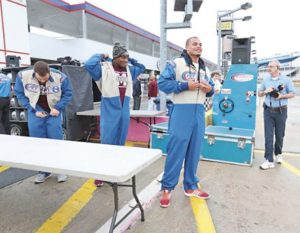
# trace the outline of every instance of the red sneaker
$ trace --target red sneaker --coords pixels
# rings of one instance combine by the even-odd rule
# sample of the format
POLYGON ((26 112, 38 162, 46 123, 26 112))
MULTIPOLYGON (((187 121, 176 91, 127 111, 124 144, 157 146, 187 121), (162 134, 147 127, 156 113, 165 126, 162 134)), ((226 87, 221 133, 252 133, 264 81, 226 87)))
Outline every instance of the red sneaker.
POLYGON ((162 192, 162 196, 160 200, 160 206, 163 208, 167 208, 170 204, 171 192, 168 190, 163 190, 162 192))
POLYGON ((94 183, 95 186, 98 187, 102 187, 104 184, 105 183, 101 180, 95 180, 94 183))
POLYGON ((185 190, 184 193, 186 196, 199 198, 202 199, 207 199, 209 198, 209 194, 200 190, 201 189, 196 189, 194 190, 185 190))

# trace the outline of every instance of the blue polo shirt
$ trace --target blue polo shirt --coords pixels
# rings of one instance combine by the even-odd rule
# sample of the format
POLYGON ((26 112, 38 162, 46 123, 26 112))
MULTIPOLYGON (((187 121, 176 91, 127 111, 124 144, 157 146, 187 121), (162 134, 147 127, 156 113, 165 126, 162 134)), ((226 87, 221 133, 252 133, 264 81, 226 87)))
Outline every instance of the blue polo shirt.
POLYGON ((9 97, 10 95, 10 91, 11 89, 10 84, 10 80, 6 75, 2 74, 0 74, 0 97, 9 97))
MULTIPOLYGON (((284 95, 290 93, 295 93, 295 90, 294 85, 291 79, 286 76, 279 75, 279 76, 274 79, 269 76, 265 78, 258 89, 258 91, 264 91, 269 88, 271 87, 275 89, 276 90, 278 90, 278 86, 280 85, 284 86, 283 90, 279 93, 284 95)), ((288 99, 284 98, 279 100, 270 96, 268 93, 265 97, 265 99, 264 103, 269 107, 276 108, 282 106, 287 106, 288 102, 288 99)))

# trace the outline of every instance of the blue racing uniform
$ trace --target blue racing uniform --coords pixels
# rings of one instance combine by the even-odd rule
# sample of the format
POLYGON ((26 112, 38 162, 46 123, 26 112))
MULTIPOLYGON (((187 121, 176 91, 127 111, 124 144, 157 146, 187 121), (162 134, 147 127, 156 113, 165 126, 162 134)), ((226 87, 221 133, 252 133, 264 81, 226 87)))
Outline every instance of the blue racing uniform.
POLYGON ((129 105, 132 94, 132 82, 145 70, 145 66, 139 63, 134 59, 130 58, 128 59, 130 64, 127 67, 126 78, 126 89, 123 104, 120 98, 119 81, 120 78, 115 72, 110 59, 104 58, 101 54, 96 54, 86 61, 85 66, 86 69, 97 84, 102 93, 101 106, 100 113, 101 111, 100 130, 101 143, 105 144, 120 145, 124 145, 125 143, 128 131, 130 119, 130 112, 129 105))
POLYGON ((9 134, 9 118, 10 100, 10 96, 11 84, 10 80, 6 75, 2 74, 0 74, 0 134, 9 134))
POLYGON ((45 86, 41 85, 35 77, 33 69, 31 68, 19 72, 16 78, 16 82, 14 88, 15 93, 19 102, 21 103, 23 107, 27 108, 28 118, 28 123, 29 135, 32 137, 46 138, 59 139, 63 139, 62 122, 62 112, 67 104, 72 100, 72 93, 71 84, 67 76, 59 71, 54 69, 50 69, 50 75, 49 79, 46 83, 45 86), (41 95, 46 95, 47 102, 49 109, 44 109, 38 102, 41 95), (52 108, 56 109, 61 113, 57 116, 51 116, 49 113, 52 108), (47 113, 48 115, 44 118, 38 117, 34 114, 38 111, 47 113))
POLYGON ((158 85, 160 90, 168 94, 173 93, 173 108, 170 115, 169 126, 169 133, 170 137, 167 147, 167 154, 162 182, 162 190, 173 190, 177 184, 182 166, 184 161, 184 190, 194 190, 198 188, 197 168, 200 156, 201 146, 204 139, 205 125, 205 110, 204 106, 205 98, 214 95, 214 87, 208 94, 200 90, 188 90, 188 80, 191 79, 203 81, 205 79, 213 88, 214 84, 210 77, 202 59, 199 59, 199 64, 193 64, 187 53, 183 52, 182 56, 167 64, 158 81, 158 85))

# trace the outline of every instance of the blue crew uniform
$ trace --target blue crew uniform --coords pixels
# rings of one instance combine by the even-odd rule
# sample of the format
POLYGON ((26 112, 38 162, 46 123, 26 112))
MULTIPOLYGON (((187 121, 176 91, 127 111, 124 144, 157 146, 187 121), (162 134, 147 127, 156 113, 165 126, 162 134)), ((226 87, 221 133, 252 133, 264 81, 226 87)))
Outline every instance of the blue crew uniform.
POLYGON ((181 57, 176 59, 172 62, 167 64, 158 81, 158 85, 160 90, 168 94, 173 93, 173 108, 170 114, 169 127, 169 142, 167 146, 167 154, 162 182, 162 190, 174 190, 175 186, 177 185, 183 162, 184 162, 184 190, 196 190, 198 187, 197 168, 200 156, 201 146, 204 139, 205 125, 205 110, 204 103, 206 97, 211 97, 214 93, 214 88, 207 94, 199 90, 188 90, 188 79, 201 80, 206 80, 213 88, 214 84, 210 77, 202 59, 199 59, 199 64, 193 64, 187 54, 183 53, 181 57))
POLYGON ((71 83, 66 75, 55 69, 50 69, 50 76, 45 85, 41 85, 35 77, 33 69, 31 68, 19 72, 16 78, 16 83, 14 89, 19 102, 21 103, 23 107, 27 108, 28 118, 28 123, 29 135, 32 137, 59 139, 63 139, 62 120, 62 112, 67 104, 72 100, 72 94, 71 83), (49 115, 50 111, 53 108, 60 112, 58 116, 53 116, 49 115), (45 118, 38 117, 34 114, 37 112, 45 112, 48 114, 45 118), (45 96, 46 107, 38 103, 41 96, 45 96))
POLYGON ((0 74, 0 134, 9 134, 9 112, 10 104, 11 82, 9 78, 5 75, 4 74, 0 74))
POLYGON ((85 66, 86 69, 97 84, 102 93, 101 106, 100 113, 101 111, 100 130, 101 143, 105 144, 120 145, 124 145, 125 143, 128 131, 130 119, 130 112, 129 105, 132 94, 132 82, 145 70, 145 66, 137 62, 135 59, 129 58, 129 63, 124 74, 117 74, 112 65, 111 59, 105 58, 101 54, 96 54, 86 61, 85 66), (126 86, 124 99, 120 99, 120 93, 119 84, 121 80, 126 86))

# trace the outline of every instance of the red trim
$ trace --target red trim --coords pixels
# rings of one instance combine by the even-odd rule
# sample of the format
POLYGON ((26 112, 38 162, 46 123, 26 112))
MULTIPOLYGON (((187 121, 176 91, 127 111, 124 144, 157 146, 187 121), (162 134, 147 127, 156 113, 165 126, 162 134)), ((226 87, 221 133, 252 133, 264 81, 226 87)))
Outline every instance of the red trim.
POLYGON ((60 6, 46 0, 40 0, 45 3, 53 6, 65 11, 70 12, 70 10, 68 10, 60 6))
POLYGON ((5 52, 20 54, 26 55, 30 55, 30 53, 22 52, 17 51, 7 50, 0 49, 0 53, 1 52, 7 53, 5 52))
MULTIPOLYGON (((63 0, 61 0, 61 2, 65 2, 63 3, 70 5, 68 6, 73 6, 80 5, 84 4, 84 2, 75 4, 72 4, 63 0)), ((82 9, 81 8, 81 10, 82 10, 82 9)))
MULTIPOLYGON (((112 24, 118 26, 118 27, 126 30, 136 34, 140 36, 150 40, 153 41, 153 38, 148 37, 147 35, 143 35, 142 33, 134 31, 110 20, 106 18, 99 16, 87 9, 87 7, 83 7, 82 9, 71 10, 67 9, 66 8, 53 3, 48 0, 40 0, 45 3, 53 6, 67 12, 73 12, 83 10, 88 13, 94 16, 112 24)), ((103 9, 94 5, 94 4, 85 1, 84 3, 72 4, 69 3, 64 0, 60 0, 60 2, 62 2, 70 6, 74 6, 83 4, 88 5, 86 4, 90 5, 107 13, 107 14, 119 19, 119 20, 131 25, 134 27, 153 35, 159 38, 159 37, 152 33, 141 28, 115 15, 114 15, 103 9)), ((168 47, 169 47, 177 51, 181 51, 180 46, 177 45, 173 43, 167 41, 168 47)), ((155 42, 159 44, 160 42, 155 40, 155 42)))
POLYGON ((23 4, 16 2, 13 0, 7 0, 7 1, 15 4, 23 7, 27 8, 27 6, 23 4))
POLYGON ((0 62, 0 64, 5 64, 6 66, 6 62, 0 62))
POLYGON ((6 40, 5 33, 4 22, 3 11, 2 4, 2 0, 0 0, 0 12, 1 16, 2 30, 3 42, 4 52, 5 58, 6 56, 6 40))
MULTIPOLYGON (((80 9, 72 10, 67 9, 63 7, 48 1, 49 0, 43 0, 41 1, 45 3, 53 6, 67 12, 75 12, 79 11, 84 10, 84 8, 80 9)), ((71 4, 64 1, 61 1, 69 5, 75 6, 78 5, 82 5, 80 4, 71 4)))
MULTIPOLYGON (((131 30, 127 28, 126 28, 119 24, 109 20, 105 18, 95 14, 92 12, 88 10, 85 11, 88 13, 96 17, 112 24, 127 31, 129 31, 140 36, 150 40, 152 41, 153 40, 148 37, 137 32, 131 30)), ((158 41, 157 43, 159 43, 158 41)))

